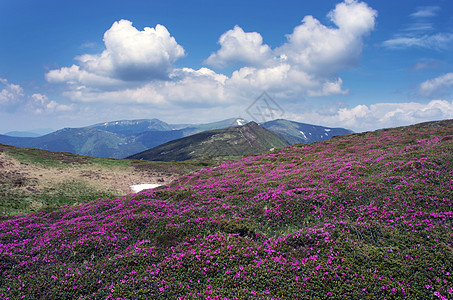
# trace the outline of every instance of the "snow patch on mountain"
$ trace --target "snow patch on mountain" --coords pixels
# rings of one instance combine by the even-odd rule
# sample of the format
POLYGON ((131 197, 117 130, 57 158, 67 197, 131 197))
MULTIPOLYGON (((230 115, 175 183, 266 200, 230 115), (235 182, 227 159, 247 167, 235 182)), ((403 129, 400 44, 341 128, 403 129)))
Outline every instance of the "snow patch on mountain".
POLYGON ((302 131, 299 132, 303 135, 303 136, 306 140, 307 138, 304 132, 302 131))
POLYGON ((238 126, 242 126, 246 124, 246 121, 242 119, 236 119, 236 122, 238 126))

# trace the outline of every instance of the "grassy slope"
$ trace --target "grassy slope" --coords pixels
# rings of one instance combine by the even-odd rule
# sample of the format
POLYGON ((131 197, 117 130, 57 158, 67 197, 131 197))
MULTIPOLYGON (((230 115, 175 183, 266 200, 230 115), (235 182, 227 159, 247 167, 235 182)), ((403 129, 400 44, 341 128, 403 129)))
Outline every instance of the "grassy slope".
POLYGON ((56 207, 73 205, 79 203, 91 201, 98 198, 113 198, 121 196, 131 191, 118 188, 118 178, 127 182, 133 172, 138 181, 142 175, 144 181, 149 180, 149 174, 156 174, 165 177, 171 176, 177 177, 197 169, 206 164, 200 161, 194 161, 186 163, 172 164, 156 162, 96 158, 71 154, 46 151, 34 149, 19 148, 0 144, 0 215, 9 215, 24 214, 42 209, 49 206, 56 207))
POLYGON ((182 161, 202 157, 213 157, 240 156, 266 152, 273 148, 279 148, 287 146, 288 144, 272 132, 265 129, 253 122, 240 127, 230 127, 230 128, 206 131, 190 136, 175 140, 131 156, 129 158, 159 161, 182 161))
POLYGON ((50 299, 104 298, 195 298, 304 299, 440 299, 453 298, 453 164, 451 150, 453 146, 453 120, 344 136, 320 143, 297 145, 268 154, 249 157, 217 167, 199 171, 183 177, 169 186, 111 200, 99 200, 79 206, 44 211, 27 216, 3 218, 0 228, 1 243, 0 250, 0 296, 17 298, 21 296, 50 299))

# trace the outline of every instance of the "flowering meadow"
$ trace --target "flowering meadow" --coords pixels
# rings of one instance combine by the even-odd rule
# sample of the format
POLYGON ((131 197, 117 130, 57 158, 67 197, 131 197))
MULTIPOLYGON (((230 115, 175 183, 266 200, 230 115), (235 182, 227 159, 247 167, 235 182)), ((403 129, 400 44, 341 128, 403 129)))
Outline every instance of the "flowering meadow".
POLYGON ((0 297, 4 299, 150 299, 154 298, 187 299, 453 299, 453 121, 442 121, 338 137, 319 143, 297 145, 194 172, 168 185, 115 199, 99 199, 72 207, 48 208, 36 213, 0 218, 0 297))

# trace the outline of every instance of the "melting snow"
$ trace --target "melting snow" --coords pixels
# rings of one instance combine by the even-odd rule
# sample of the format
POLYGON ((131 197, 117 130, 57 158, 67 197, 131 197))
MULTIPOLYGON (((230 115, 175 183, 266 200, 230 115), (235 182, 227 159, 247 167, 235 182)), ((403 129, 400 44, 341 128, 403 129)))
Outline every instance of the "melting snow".
POLYGON ((302 131, 299 132, 303 135, 303 136, 306 140, 307 138, 304 132, 302 131))
POLYGON ((244 125, 244 120, 240 119, 238 119, 236 120, 237 124, 237 125, 242 126, 244 125))
POLYGON ((161 184, 140 184, 136 185, 133 185, 129 187, 133 190, 133 192, 137 193, 143 190, 148 189, 152 189, 161 186, 161 184))

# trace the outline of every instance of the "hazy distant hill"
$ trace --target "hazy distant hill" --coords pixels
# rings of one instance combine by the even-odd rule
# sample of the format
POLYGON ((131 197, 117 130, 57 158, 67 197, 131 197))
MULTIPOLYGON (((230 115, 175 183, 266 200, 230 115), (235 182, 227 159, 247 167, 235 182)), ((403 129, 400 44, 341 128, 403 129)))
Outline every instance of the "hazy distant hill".
POLYGON ((42 135, 37 133, 25 131, 12 131, 4 134, 5 135, 12 137, 37 137, 42 135))
POLYGON ((129 137, 93 128, 66 128, 46 135, 34 138, 28 138, 0 136, 0 143, 21 147, 34 148, 59 152, 71 152, 69 153, 101 157, 121 158, 137 151, 142 151, 145 146, 133 142, 129 137))
POLYGON ((307 143, 318 142, 332 138, 333 136, 337 136, 354 133, 352 131, 347 129, 341 128, 332 128, 296 122, 282 119, 278 119, 261 124, 265 128, 276 133, 283 139, 290 144, 301 143, 307 143))
POLYGON ((158 161, 182 161, 199 157, 210 156, 236 156, 247 155, 265 152, 275 148, 280 148, 290 145, 272 132, 263 128, 253 121, 245 125, 216 130, 206 131, 176 140, 167 143, 149 150, 127 157, 133 159, 140 159, 158 161))
POLYGON ((44 135, 56 131, 50 128, 38 128, 36 129, 24 131, 11 131, 3 134, 5 135, 15 137, 36 137, 44 135))
POLYGON ((137 120, 124 120, 116 121, 101 123, 86 127, 87 128, 93 128, 115 133, 126 135, 134 135, 139 134, 146 131, 171 131, 172 127, 167 123, 157 119, 141 119, 137 120))

